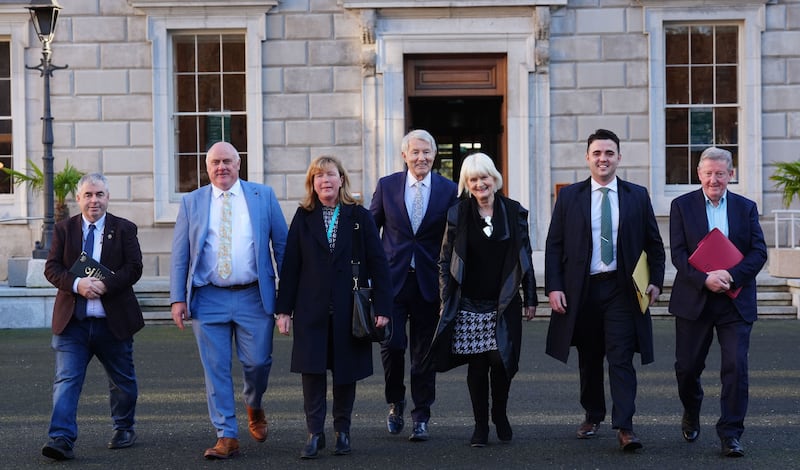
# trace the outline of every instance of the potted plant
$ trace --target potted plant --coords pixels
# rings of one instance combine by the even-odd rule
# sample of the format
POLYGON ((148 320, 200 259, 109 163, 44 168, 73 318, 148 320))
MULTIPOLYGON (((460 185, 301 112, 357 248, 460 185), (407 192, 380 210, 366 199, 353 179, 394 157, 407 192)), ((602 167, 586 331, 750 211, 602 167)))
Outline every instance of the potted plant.
MULTIPOLYGON (((56 222, 69 217, 69 210, 67 204, 67 197, 70 196, 74 198, 78 182, 84 174, 72 165, 67 160, 63 169, 53 175, 54 210, 55 212, 54 217, 56 222)), ((2 168, 2 171, 11 176, 15 185, 19 186, 26 183, 32 192, 40 192, 44 190, 44 175, 42 171, 32 160, 28 159, 29 173, 24 173, 8 168, 2 168)))
POLYGON ((788 208, 795 197, 800 197, 800 160, 791 162, 780 162, 776 164, 777 169, 770 179, 776 182, 776 187, 782 190, 783 194, 783 202, 785 207, 788 208))
MULTIPOLYGON (((795 198, 800 198, 800 160, 789 162, 780 162, 776 164, 776 170, 770 179, 775 182, 776 187, 782 191, 782 197, 784 206, 788 209, 795 198)), ((776 247, 770 249, 769 260, 769 271, 771 275, 778 277, 800 278, 800 249, 790 247, 780 248, 777 244, 778 240, 776 240, 776 247)))

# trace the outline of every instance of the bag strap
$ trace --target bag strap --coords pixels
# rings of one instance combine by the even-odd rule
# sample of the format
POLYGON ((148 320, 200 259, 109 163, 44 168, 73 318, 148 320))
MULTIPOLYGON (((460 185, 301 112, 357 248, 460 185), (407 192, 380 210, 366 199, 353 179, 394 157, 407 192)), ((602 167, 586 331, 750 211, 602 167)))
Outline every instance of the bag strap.
POLYGON ((357 290, 359 286, 360 268, 361 263, 360 258, 362 242, 362 235, 360 223, 357 219, 353 224, 352 243, 352 252, 351 261, 353 281, 353 290, 357 290))

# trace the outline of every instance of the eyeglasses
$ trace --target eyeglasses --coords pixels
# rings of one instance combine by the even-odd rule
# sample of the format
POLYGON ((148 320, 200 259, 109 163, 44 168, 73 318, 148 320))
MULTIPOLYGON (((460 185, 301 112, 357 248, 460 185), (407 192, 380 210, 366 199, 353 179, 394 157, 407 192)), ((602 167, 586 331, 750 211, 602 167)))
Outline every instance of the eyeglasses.
POLYGON ((484 233, 487 237, 491 237, 491 236, 493 232, 493 227, 491 219, 491 216, 486 216, 482 218, 484 219, 483 220, 486 225, 482 229, 484 233))

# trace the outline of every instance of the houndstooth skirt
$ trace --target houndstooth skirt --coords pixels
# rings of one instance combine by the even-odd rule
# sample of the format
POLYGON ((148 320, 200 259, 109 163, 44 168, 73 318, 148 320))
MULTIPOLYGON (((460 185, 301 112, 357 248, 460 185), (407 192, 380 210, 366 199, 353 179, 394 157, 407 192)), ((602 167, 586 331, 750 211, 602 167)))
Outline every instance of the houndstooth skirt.
POLYGON ((452 347, 452 354, 476 354, 498 349, 496 338, 497 315, 496 304, 489 301, 478 301, 462 298, 459 306, 460 310, 456 318, 452 347))

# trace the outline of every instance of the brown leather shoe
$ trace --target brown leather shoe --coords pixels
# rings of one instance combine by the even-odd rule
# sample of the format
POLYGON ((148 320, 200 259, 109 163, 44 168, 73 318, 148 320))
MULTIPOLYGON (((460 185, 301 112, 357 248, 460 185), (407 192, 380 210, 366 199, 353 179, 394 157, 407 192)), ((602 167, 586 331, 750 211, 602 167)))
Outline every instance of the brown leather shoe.
POLYGON ((638 449, 642 448, 643 446, 639 438, 635 434, 632 430, 619 429, 617 435, 621 451, 622 450, 628 452, 638 449))
POLYGON ((223 460, 231 458, 239 454, 239 444, 238 439, 232 438, 218 438, 215 446, 206 450, 204 454, 205 459, 214 460, 218 459, 223 460))
POLYGON ((599 423, 593 423, 586 421, 584 421, 577 430, 576 434, 578 439, 587 439, 591 438, 595 436, 599 426, 599 423))
POLYGON ((267 439, 268 433, 268 424, 263 409, 254 409, 247 406, 247 410, 249 422, 249 432, 253 439, 259 442, 263 442, 267 439))

